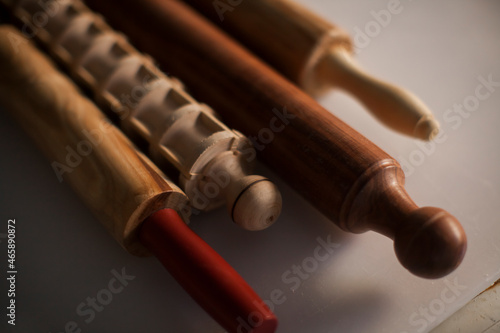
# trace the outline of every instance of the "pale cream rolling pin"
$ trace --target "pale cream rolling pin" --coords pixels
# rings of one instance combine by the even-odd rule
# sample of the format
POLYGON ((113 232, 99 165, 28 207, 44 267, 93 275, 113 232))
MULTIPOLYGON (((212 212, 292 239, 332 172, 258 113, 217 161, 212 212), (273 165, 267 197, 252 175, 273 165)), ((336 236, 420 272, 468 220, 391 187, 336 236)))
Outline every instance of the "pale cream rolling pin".
POLYGON ((313 96, 317 96, 329 88, 336 87, 347 91, 359 99, 377 119, 389 127, 401 133, 425 140, 431 140, 439 131, 439 125, 428 107, 417 97, 407 90, 369 75, 358 66, 352 58, 353 45, 349 35, 341 29, 296 3, 289 0, 238 0, 234 1, 192 0, 184 0, 202 13, 287 77, 313 96))

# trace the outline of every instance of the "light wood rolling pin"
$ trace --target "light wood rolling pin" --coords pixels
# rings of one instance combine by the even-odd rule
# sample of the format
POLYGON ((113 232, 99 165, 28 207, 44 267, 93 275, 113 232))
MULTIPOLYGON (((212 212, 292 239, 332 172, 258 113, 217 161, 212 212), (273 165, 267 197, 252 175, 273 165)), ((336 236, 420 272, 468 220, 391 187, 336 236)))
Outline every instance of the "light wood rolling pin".
MULTIPOLYGON (((268 227, 276 221, 281 211, 281 195, 275 185, 267 178, 252 174, 256 160, 252 143, 240 133, 229 128, 219 120, 213 110, 207 106, 199 103, 186 93, 180 82, 163 74, 150 59, 139 52, 121 35, 114 31, 101 19, 79 1, 45 2, 54 11, 52 15, 46 15, 46 24, 32 25, 36 30, 35 36, 56 59, 60 61, 75 79, 91 91, 98 104, 118 118, 122 128, 136 143, 144 143, 149 146, 149 154, 154 162, 179 180, 180 186, 187 194, 193 207, 198 210, 208 211, 226 204, 229 215, 239 225, 248 230, 260 230, 268 227)), ((23 22, 28 22, 40 13, 44 13, 44 7, 39 0, 21 0, 11 5, 13 14, 23 22)))
POLYGON ((428 107, 415 95, 400 87, 383 81, 370 75, 360 68, 352 58, 353 45, 349 35, 338 27, 293 1, 287 0, 240 0, 234 1, 216 0, 184 0, 202 13, 287 77, 313 96, 318 96, 330 88, 335 87, 345 90, 359 99, 377 119, 389 127, 401 133, 425 140, 431 140, 439 131, 439 125, 428 107))
POLYGON ((55 68, 44 56, 13 27, 2 25, 0 29, 0 102, 19 122, 51 161, 72 169, 63 174, 63 180, 71 185, 75 191, 118 242, 130 253, 141 256, 153 253, 192 297, 227 330, 236 333, 241 323, 236 319, 245 318, 256 311, 262 315, 262 322, 253 332, 271 333, 276 329, 276 317, 264 306, 258 306, 262 301, 234 269, 207 244, 186 226, 179 214, 187 221, 189 209, 187 196, 175 185, 148 159, 136 151, 133 145, 117 128, 110 124, 102 112, 79 92, 75 85, 55 68), (82 153, 78 163, 73 153, 74 164, 68 165, 68 154, 70 150, 82 153))
POLYGON ((22 36, 13 27, 0 25, 0 100, 3 105, 15 118, 49 159, 52 167, 59 179, 70 185, 121 246, 134 255, 145 255, 149 253, 138 240, 138 229, 143 220, 156 211, 165 208, 175 208, 187 221, 190 211, 188 198, 174 183, 167 179, 152 162, 137 152, 130 141, 115 127, 107 119, 93 103, 82 96, 74 84, 55 69, 53 65, 22 36))
POLYGON ((146 0, 139 2, 131 0, 87 0, 87 4, 104 15, 114 27, 123 31, 139 49, 149 53, 167 69, 186 83, 195 96, 216 108, 228 124, 255 138, 265 132, 266 143, 258 147, 261 158, 321 212, 346 231, 357 233, 373 230, 393 239, 396 253, 400 262, 414 274, 429 278, 438 278, 451 272, 461 263, 466 251, 466 235, 460 223, 449 213, 441 209, 429 207, 420 208, 413 202, 404 189, 404 173, 396 160, 323 108, 313 99, 262 62, 181 1, 146 0), (268 141, 271 128, 273 141, 268 141))

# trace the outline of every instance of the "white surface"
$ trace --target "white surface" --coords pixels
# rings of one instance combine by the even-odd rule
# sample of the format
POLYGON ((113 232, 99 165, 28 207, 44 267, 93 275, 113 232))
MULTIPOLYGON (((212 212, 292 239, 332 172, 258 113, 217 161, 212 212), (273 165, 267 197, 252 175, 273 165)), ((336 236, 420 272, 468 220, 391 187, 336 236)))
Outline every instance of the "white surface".
POLYGON ((496 284, 476 297, 462 308, 447 319, 432 331, 432 333, 450 333, 457 332, 480 333, 496 333, 500 332, 500 284, 496 284))
MULTIPOLYGON (((333 93, 323 99, 322 104, 400 161, 424 157, 421 165, 408 169, 407 190, 419 205, 431 205, 447 209, 461 221, 469 237, 469 249, 462 266, 446 279, 430 281, 414 277, 400 266, 394 255, 391 241, 374 233, 350 235, 341 231, 281 182, 277 181, 283 193, 284 211, 279 221, 267 231, 255 233, 246 232, 231 224, 224 209, 193 218, 192 228, 227 259, 264 299, 271 299, 272 290, 281 290, 286 300, 275 307, 281 333, 382 332, 427 332, 500 277, 500 225, 498 215, 500 180, 499 87, 468 116, 446 121, 444 117, 447 110, 475 94, 479 76, 500 82, 500 2, 493 0, 473 1, 422 1, 401 0, 402 10, 359 52, 357 59, 371 72, 410 89, 424 99, 440 120, 446 139, 433 145, 434 152, 426 155, 416 141, 396 134, 379 125, 355 102, 339 93, 333 93), (293 265, 309 264, 320 239, 325 240, 330 237, 339 247, 305 277, 294 291, 293 265), (454 281, 461 287, 449 289, 454 281)), ((25 135, 2 110, 0 120, 2 162, 0 166, 0 233, 5 235, 7 218, 16 218, 18 247, 17 324, 12 332, 63 332, 68 322, 75 321, 84 332, 222 332, 221 328, 190 299, 155 259, 141 259, 130 256, 119 247, 79 201, 66 184, 60 184, 50 166, 25 135), (123 268, 136 278, 88 323, 76 313, 77 306, 108 286, 114 268, 119 271, 123 268)), ((390 1, 300 1, 340 25, 353 34, 375 18, 370 12, 386 9, 390 1)), ((1 307, 5 307, 5 239, 0 239, 1 307)), ((7 327, 3 309, 0 324, 7 327)), ((276 175, 262 171, 276 180, 276 175)))

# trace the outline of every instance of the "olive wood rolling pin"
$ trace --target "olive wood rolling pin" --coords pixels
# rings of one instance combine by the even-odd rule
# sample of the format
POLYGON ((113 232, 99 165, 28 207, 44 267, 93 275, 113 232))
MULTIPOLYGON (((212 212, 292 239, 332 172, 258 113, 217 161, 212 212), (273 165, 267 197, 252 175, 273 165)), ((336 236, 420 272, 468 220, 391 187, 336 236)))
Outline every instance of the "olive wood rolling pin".
POLYGON ((178 1, 147 0, 143 1, 87 0, 89 6, 103 14, 114 27, 125 32, 138 48, 149 53, 166 68, 185 82, 194 95, 218 110, 225 121, 248 135, 267 140, 265 145, 257 145, 261 158, 319 210, 344 230, 357 233, 373 230, 393 239, 396 253, 400 262, 414 274, 428 278, 437 278, 452 272, 462 260, 466 250, 466 234, 457 219, 443 209, 428 207, 420 208, 413 202, 404 189, 404 173, 396 160, 323 108, 310 97, 266 65, 186 5, 178 1))
POLYGON ((103 109, 119 120, 120 127, 134 142, 148 147, 149 155, 158 166, 179 180, 179 185, 187 194, 194 209, 208 211, 225 204, 233 222, 248 230, 259 230, 267 228, 277 220, 281 210, 281 196, 276 186, 267 178, 252 174, 255 163, 255 152, 249 139, 223 124, 212 109, 197 102, 184 89, 179 81, 165 75, 153 63, 150 58, 140 53, 120 34, 113 30, 97 15, 91 11, 80 1, 74 0, 43 2, 36 0, 19 0, 9 5, 15 17, 33 29, 33 36, 45 46, 50 54, 60 62, 75 80, 93 93, 93 97, 103 109), (47 20, 40 24, 39 18, 42 14, 47 20))
POLYGON ((189 208, 186 195, 159 171, 154 164, 138 152, 127 138, 107 120, 100 110, 80 93, 71 81, 55 69, 54 65, 13 27, 2 25, 0 31, 0 102, 15 117, 51 161, 63 164, 67 163, 68 148, 90 152, 82 156, 79 164, 73 166, 73 170, 65 174, 64 178, 113 236, 129 253, 136 255, 147 255, 151 251, 192 297, 228 331, 237 332, 241 324, 238 319, 257 313, 262 314, 262 323, 252 332, 273 333, 277 322, 275 316, 264 306, 262 301, 234 269, 207 244, 189 229, 178 213, 188 220, 189 208), (95 138, 90 149, 89 135, 95 138))
POLYGON ((240 0, 234 1, 214 0, 184 0, 246 46, 292 81, 314 96, 318 96, 332 86, 345 90, 357 97, 373 115, 386 125, 401 133, 425 140, 431 140, 439 131, 439 125, 429 109, 418 97, 400 87, 383 81, 368 74, 357 65, 352 58, 353 45, 349 35, 341 29, 300 5, 290 0, 240 0))

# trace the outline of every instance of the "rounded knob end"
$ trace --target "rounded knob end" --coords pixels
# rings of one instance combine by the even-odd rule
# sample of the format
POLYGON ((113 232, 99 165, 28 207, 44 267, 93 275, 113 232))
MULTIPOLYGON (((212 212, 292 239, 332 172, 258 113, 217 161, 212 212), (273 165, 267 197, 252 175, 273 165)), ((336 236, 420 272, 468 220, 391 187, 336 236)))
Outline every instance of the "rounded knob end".
POLYGON ((430 141, 438 135, 440 126, 436 119, 431 115, 425 115, 419 120, 414 129, 414 136, 423 140, 430 141))
POLYGON ((239 193, 233 204, 229 207, 233 221, 245 229, 255 231, 264 229, 268 227, 276 221, 281 212, 282 202, 281 194, 275 185, 269 179, 259 176, 246 176, 238 182, 239 193))
POLYGON ((394 245, 397 257, 402 265, 415 275, 425 278, 440 278, 452 272, 461 262, 466 252, 467 242, 465 232, 457 219, 447 212, 441 209, 432 207, 424 207, 416 210, 411 214, 405 224, 395 233, 394 245))

